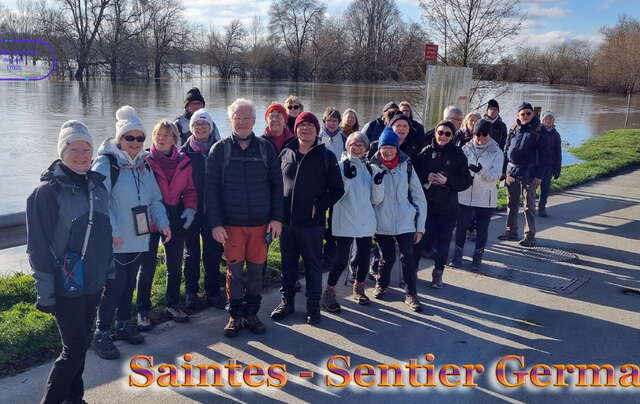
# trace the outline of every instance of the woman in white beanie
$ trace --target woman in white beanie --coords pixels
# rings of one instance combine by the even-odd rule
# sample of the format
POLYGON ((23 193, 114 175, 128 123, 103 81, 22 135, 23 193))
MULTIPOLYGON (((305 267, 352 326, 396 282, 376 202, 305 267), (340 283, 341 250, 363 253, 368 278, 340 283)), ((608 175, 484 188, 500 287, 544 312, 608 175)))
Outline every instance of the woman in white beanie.
POLYGON ((94 170, 106 176, 105 184, 110 195, 109 199, 114 251, 115 279, 107 283, 105 292, 100 302, 97 325, 92 344, 98 355, 105 359, 115 359, 119 357, 119 353, 112 340, 111 323, 117 312, 115 339, 121 339, 133 344, 143 343, 144 339, 130 319, 131 315, 132 297, 136 284, 136 277, 144 256, 149 251, 150 221, 162 234, 164 242, 171 240, 171 232, 165 209, 162 203, 162 195, 153 172, 143 158, 148 152, 144 151, 145 132, 141 120, 131 106, 123 106, 116 112, 116 137, 105 140, 98 150, 98 157, 94 164, 94 170))
POLYGON ((61 127, 57 148, 60 159, 53 162, 49 168, 42 174, 40 183, 27 200, 27 251, 36 282, 37 300, 36 307, 44 312, 54 314, 60 335, 63 350, 51 369, 42 403, 82 402, 84 392, 82 378, 87 346, 101 293, 111 269, 110 263, 112 256, 108 198, 102 175, 90 170, 93 152, 93 141, 86 126, 78 121, 67 121, 61 127))

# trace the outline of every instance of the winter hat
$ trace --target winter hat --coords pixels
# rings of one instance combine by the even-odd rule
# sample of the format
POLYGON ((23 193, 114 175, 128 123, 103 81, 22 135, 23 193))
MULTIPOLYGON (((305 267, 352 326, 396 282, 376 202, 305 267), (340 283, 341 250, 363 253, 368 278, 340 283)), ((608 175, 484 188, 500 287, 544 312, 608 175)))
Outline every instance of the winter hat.
POLYGON ((194 87, 187 92, 184 101, 184 105, 185 109, 190 102, 195 101, 201 101, 205 106, 205 101, 198 88, 194 87))
POLYGON ((407 122, 410 127, 411 127, 411 121, 409 117, 401 113, 397 113, 399 114, 394 115, 392 119, 390 121, 388 126, 392 127, 397 121, 403 120, 407 122))
POLYGON ((288 114, 286 109, 285 108, 285 107, 278 103, 271 103, 267 108, 265 114, 265 122, 267 119, 271 112, 276 111, 280 112, 283 116, 285 121, 286 122, 288 118, 288 114))
POLYGON ((483 119, 479 119, 481 120, 477 120, 474 126, 473 130, 473 134, 476 135, 480 133, 490 134, 492 125, 490 121, 483 119))
POLYGON ((194 112, 190 119, 189 126, 190 131, 193 133, 193 127, 196 123, 198 121, 202 120, 206 121, 209 125, 210 129, 210 134, 213 130, 214 126, 212 117, 206 109, 202 108, 194 112))
POLYGON ((80 140, 88 143, 93 148, 93 140, 86 125, 79 121, 75 120, 70 120, 63 123, 60 129, 57 147, 59 157, 62 158, 63 153, 69 143, 80 140))
POLYGON ((394 102, 393 101, 388 103, 383 107, 383 113, 392 108, 397 109, 399 109, 398 105, 394 102))
POLYGON ((440 126, 445 126, 449 128, 452 132, 454 135, 456 132, 456 128, 453 122, 452 122, 448 120, 443 120, 439 122, 438 122, 435 127, 436 129, 440 126))
POLYGON ((527 102, 523 102, 518 108, 517 112, 519 113, 521 111, 525 109, 529 109, 533 111, 533 108, 531 104, 527 102))
POLYGON ((119 108, 116 113, 116 141, 119 141, 122 136, 129 131, 134 130, 139 130, 145 133, 142 121, 136 112, 134 108, 128 105, 126 105, 119 108))
POLYGON ((499 110, 499 103, 494 99, 490 99, 488 102, 488 104, 487 109, 491 108, 495 108, 499 110))
POLYGON ((542 115, 542 120, 543 122, 546 117, 550 117, 554 119, 555 121, 555 116, 554 112, 550 111, 545 111, 542 115))
POLYGON ((297 128, 299 124, 303 122, 307 122, 312 123, 315 127, 318 134, 320 131, 320 127, 318 119, 310 112, 301 112, 297 117, 295 121, 294 128, 294 133, 297 133, 297 128))
POLYGON ((385 146, 388 145, 396 147, 396 148, 399 147, 399 138, 397 134, 389 127, 385 127, 379 139, 379 144, 378 142, 379 147, 385 146))

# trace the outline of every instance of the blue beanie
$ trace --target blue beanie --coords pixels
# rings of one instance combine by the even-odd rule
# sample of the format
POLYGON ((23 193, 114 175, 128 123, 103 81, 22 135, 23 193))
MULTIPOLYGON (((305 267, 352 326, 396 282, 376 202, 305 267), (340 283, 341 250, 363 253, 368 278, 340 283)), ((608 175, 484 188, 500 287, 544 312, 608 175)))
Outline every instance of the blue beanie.
POLYGON ((387 145, 393 146, 397 148, 399 147, 399 138, 397 134, 389 127, 385 127, 379 139, 379 147, 381 147, 387 145))
POLYGON ((534 109, 531 104, 527 102, 523 102, 518 108, 517 112, 519 112, 525 109, 533 110, 534 109))

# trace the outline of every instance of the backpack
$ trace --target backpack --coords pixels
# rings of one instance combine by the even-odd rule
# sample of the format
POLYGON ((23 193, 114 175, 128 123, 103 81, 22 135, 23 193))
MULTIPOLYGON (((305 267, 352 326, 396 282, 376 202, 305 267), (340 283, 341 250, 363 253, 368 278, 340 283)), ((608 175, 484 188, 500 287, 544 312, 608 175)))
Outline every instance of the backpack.
POLYGON ((224 183, 225 175, 225 170, 231 159, 245 161, 262 161, 266 169, 270 168, 268 151, 267 147, 274 147, 266 143, 269 142, 259 137, 255 137, 259 144, 260 154, 261 158, 249 157, 243 157, 231 158, 232 144, 230 138, 223 140, 223 160, 221 176, 223 185, 224 183))
POLYGON ((110 166, 110 170, 111 190, 114 187, 118 179, 120 172, 120 168, 117 162, 117 161, 116 157, 112 154, 105 154, 104 156, 108 158, 110 166))

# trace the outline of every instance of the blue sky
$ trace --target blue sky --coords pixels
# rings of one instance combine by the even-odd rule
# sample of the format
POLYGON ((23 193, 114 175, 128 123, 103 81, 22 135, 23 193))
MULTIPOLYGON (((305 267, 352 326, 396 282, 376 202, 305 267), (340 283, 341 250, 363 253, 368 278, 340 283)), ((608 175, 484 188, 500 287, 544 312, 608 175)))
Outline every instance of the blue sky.
MULTIPOLYGON (((620 15, 626 14, 640 18, 640 0, 524 0, 520 8, 529 16, 519 37, 514 40, 514 44, 525 44, 543 47, 576 39, 582 39, 596 42, 600 39, 599 28, 604 25, 614 25, 620 15)), ((261 16, 266 23, 270 0, 184 0, 187 15, 190 20, 207 26, 222 27, 234 18, 238 18, 248 24, 254 16, 261 16)), ((421 22, 421 10, 418 0, 396 0, 403 16, 407 20, 421 22)), ((345 10, 350 1, 342 0, 319 0, 327 5, 327 9, 330 14, 339 15, 345 10)), ((15 8, 16 0, 0 0, 0 4, 15 8)))

